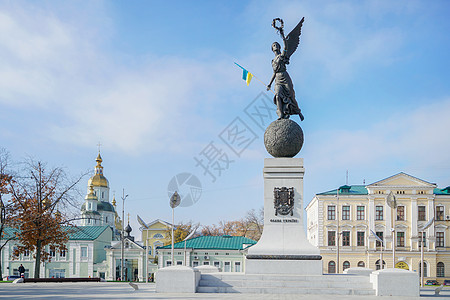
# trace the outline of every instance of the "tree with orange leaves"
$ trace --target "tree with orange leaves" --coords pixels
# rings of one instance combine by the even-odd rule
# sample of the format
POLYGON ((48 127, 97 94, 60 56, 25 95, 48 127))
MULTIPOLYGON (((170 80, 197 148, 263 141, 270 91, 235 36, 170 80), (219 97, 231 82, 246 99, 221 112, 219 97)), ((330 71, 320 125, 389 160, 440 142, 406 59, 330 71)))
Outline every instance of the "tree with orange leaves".
MULTIPOLYGON (((1 253, 6 244, 15 237, 13 236, 6 236, 5 232, 5 228, 11 224, 11 215, 10 204, 6 197, 10 194, 9 187, 9 182, 11 181, 12 177, 8 170, 9 156, 8 152, 4 149, 0 147, 0 240, 2 240, 2 244, 0 244, 0 258, 2 257, 1 253)), ((1 259, 0 260, 0 279, 3 278, 2 270, 1 259)))
POLYGON ((50 260, 50 251, 58 251, 67 250, 66 245, 69 238, 69 233, 66 225, 70 225, 70 218, 67 214, 62 212, 75 203, 73 193, 77 184, 78 184, 84 175, 74 180, 70 180, 62 168, 47 168, 46 164, 39 161, 28 160, 25 164, 23 176, 16 180, 13 179, 10 184, 11 200, 12 210, 14 214, 14 220, 13 227, 17 229, 16 238, 19 244, 16 249, 13 255, 17 257, 21 254, 29 250, 35 260, 34 278, 39 278, 40 270, 40 263, 50 260))

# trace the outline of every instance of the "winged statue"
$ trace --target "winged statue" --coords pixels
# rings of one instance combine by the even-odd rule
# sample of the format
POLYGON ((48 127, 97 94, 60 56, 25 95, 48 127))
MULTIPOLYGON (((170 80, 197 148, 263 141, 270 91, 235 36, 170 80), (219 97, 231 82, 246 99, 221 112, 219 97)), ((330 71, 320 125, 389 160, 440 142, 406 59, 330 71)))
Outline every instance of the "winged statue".
POLYGON ((281 52, 281 45, 277 42, 272 43, 272 50, 275 56, 275 57, 272 61, 273 74, 266 90, 270 90, 272 84, 275 80, 274 91, 274 103, 277 107, 277 112, 279 119, 288 119, 292 115, 299 115, 302 122, 304 119, 295 96, 295 93, 292 81, 287 71, 286 66, 289 62, 291 55, 295 52, 298 47, 304 18, 302 18, 295 28, 286 36, 284 34, 284 24, 282 19, 278 18, 273 20, 272 25, 279 33, 283 40, 284 49, 281 52), (276 25, 278 20, 280 25, 276 25))

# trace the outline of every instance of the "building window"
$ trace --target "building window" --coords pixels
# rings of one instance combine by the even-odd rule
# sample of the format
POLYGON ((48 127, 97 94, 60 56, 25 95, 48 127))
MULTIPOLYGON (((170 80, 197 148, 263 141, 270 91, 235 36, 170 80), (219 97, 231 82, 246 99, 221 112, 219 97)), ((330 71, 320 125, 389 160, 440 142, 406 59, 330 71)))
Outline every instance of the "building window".
MULTIPOLYGON (((424 277, 428 277, 427 274, 427 264, 428 263, 424 262, 424 267, 423 265, 424 269, 424 273, 423 271, 424 277)), ((421 267, 421 262, 419 262, 419 279, 421 276, 421 270, 422 272, 421 267)))
POLYGON ((397 247, 405 247, 405 233, 403 232, 397 232, 397 247))
POLYGON ((328 266, 328 273, 336 273, 336 263, 333 261, 329 261, 328 266))
POLYGON ((334 231, 328 231, 328 246, 335 246, 336 244, 336 232, 334 231))
POLYGON ((30 255, 30 251, 28 249, 24 251, 23 255, 24 259, 29 259, 30 255))
POLYGON ((376 206, 376 211, 375 220, 383 220, 383 206, 376 206))
POLYGON ((405 219, 405 207, 403 206, 398 206, 397 209, 397 221, 404 221, 405 219))
POLYGON ((342 234, 342 246, 350 246, 350 231, 343 231, 342 234))
POLYGON ((365 218, 365 207, 363 206, 357 206, 357 220, 364 220, 365 218))
POLYGON ((86 247, 81 247, 81 257, 83 258, 87 258, 88 256, 88 248, 86 247))
POLYGON ((218 261, 214 261, 214 267, 220 268, 220 262, 218 261))
POLYGON ((235 272, 241 272, 241 263, 239 262, 235 262, 235 272))
POLYGON ((176 264, 178 266, 182 266, 183 264, 183 262, 181 261, 177 261, 176 264))
POLYGON ((224 262, 224 272, 231 272, 231 262, 224 262))
POLYGON ((335 220, 336 214, 336 208, 333 204, 332 206, 328 206, 328 220, 335 220))
POLYGON ((102 192, 102 198, 104 198, 104 192, 102 192))
POLYGON ((210 262, 209 261, 205 261, 204 260, 203 265, 210 265, 210 262))
POLYGON ((443 262, 438 262, 437 265, 436 276, 439 277, 445 277, 445 267, 443 262))
POLYGON ((350 206, 343 206, 342 209, 342 220, 350 220, 350 206))
POLYGON ((193 261, 193 267, 198 267, 199 266, 199 262, 197 261, 193 261))
POLYGON ((364 246, 365 242, 365 232, 357 232, 357 246, 364 246))
POLYGON ((55 249, 50 249, 49 253, 50 255, 50 257, 55 258, 56 257, 56 253, 55 249))
MULTIPOLYGON (((383 232, 376 232, 376 235, 383 241, 384 241, 383 238, 383 232)), ((381 247, 381 242, 377 240, 376 243, 376 247, 381 247)))
POLYGON ((343 271, 349 268, 350 268, 350 262, 348 261, 344 261, 343 264, 343 271))
POLYGON ((436 232, 436 247, 444 247, 444 232, 436 232))
POLYGON ((444 219, 444 207, 442 206, 437 206, 436 209, 436 220, 441 221, 445 220, 444 219))
POLYGON ((425 206, 418 206, 418 221, 425 221, 426 219, 426 213, 425 208, 426 210, 425 206))
MULTIPOLYGON (((425 247, 427 246, 426 239, 426 232, 422 232, 422 238, 419 242, 419 246, 421 246, 421 242, 423 242, 423 246, 425 247)), ((419 232, 419 236, 420 238, 420 234, 419 232)))
POLYGON ((166 266, 168 267, 172 265, 172 262, 170 261, 166 261, 166 266))
MULTIPOLYGON (((375 264, 376 266, 376 270, 380 270, 380 260, 377 260, 375 264)), ((385 269, 386 264, 384 260, 382 261, 383 265, 383 269, 385 269)))
POLYGON ((359 261, 357 265, 359 267, 365 267, 365 263, 363 261, 359 261))
POLYGON ((154 235, 153 238, 156 239, 160 239, 164 238, 162 234, 158 233, 154 235))
POLYGON ((66 250, 60 250, 60 255, 59 253, 60 258, 65 258, 66 256, 66 250))

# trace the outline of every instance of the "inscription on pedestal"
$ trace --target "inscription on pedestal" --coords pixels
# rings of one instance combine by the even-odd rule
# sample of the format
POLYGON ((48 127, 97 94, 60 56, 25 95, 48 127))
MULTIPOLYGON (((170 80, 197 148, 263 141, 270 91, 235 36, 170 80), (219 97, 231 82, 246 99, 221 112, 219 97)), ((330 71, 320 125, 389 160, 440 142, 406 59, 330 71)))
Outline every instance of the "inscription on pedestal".
POLYGON ((294 188, 280 187, 282 188, 275 187, 274 190, 274 201, 275 215, 277 216, 278 214, 282 215, 286 215, 290 214, 291 216, 293 215, 294 201, 294 188))

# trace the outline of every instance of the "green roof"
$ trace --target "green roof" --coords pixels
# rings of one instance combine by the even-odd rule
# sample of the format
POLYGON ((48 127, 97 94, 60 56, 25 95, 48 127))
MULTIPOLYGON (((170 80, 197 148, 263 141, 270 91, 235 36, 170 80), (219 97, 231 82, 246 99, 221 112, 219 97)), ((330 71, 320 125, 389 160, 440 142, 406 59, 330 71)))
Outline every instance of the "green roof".
MULTIPOLYGON (((367 189, 362 185, 356 185, 350 186, 346 185, 339 188, 339 195, 367 195, 368 193, 367 189)), ((321 193, 316 194, 318 195, 336 195, 338 188, 333 190, 321 193)))
MULTIPOLYGON (((367 189, 362 185, 358 185, 348 186, 347 185, 339 187, 339 195, 367 195, 368 193, 367 189)), ((435 188, 433 192, 436 195, 450 195, 450 186, 443 189, 435 188)), ((337 189, 321 193, 316 194, 318 195, 336 195, 337 193, 337 189)))
POLYGON ((71 227, 67 227, 67 229, 69 233, 69 239, 72 240, 94 240, 98 238, 106 229, 111 228, 107 225, 102 225, 104 226, 83 226, 71 227))
POLYGON ((434 190, 434 194, 439 195, 450 195, 450 186, 447 187, 443 189, 435 188, 434 190))
MULTIPOLYGON (((240 250, 244 249, 244 244, 256 244, 256 241, 245 237, 239 236, 234 236, 225 235, 221 236, 202 236, 190 239, 186 241, 186 248, 199 249, 204 249, 227 250, 240 250)), ((175 249, 184 249, 185 245, 184 241, 173 244, 175 249)), ((158 249, 171 249, 171 245, 166 245, 168 246, 158 247, 158 249)))
MULTIPOLYGON (((102 226, 82 226, 74 227, 76 226, 65 227, 65 228, 69 234, 69 240, 94 240, 98 238, 106 229, 111 228, 107 225, 102 226)), ((4 239, 8 238, 15 234, 18 230, 14 228, 6 227, 4 229, 4 239)))

